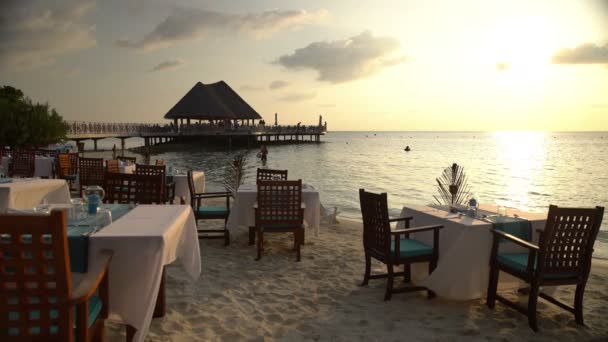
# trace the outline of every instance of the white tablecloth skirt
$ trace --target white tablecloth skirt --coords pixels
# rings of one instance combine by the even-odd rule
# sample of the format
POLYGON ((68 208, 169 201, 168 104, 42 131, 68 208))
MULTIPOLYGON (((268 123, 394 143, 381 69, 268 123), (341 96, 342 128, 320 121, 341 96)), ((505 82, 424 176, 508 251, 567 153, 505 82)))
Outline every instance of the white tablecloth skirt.
POLYGON ((130 164, 128 165, 119 165, 119 172, 122 173, 128 174, 132 174, 135 172, 136 166, 135 164, 130 164))
MULTIPOLYGON (((411 206, 402 208, 401 217, 412 216, 411 227, 441 224, 445 227, 440 230, 439 259, 437 267, 433 273, 428 277, 428 263, 417 263, 412 266, 412 281, 432 289, 438 296, 448 299, 457 300, 468 300, 482 298, 486 295, 489 277, 489 266, 492 242, 491 224, 486 222, 466 217, 451 219, 445 219, 451 213, 424 206, 411 206)), ((534 233, 533 242, 538 240, 536 229, 544 229, 546 215, 531 214, 519 212, 520 216, 530 219, 534 233)), ((499 289, 503 290, 518 288, 523 283, 502 271, 499 276, 499 289)), ((418 240, 432 246, 433 242, 433 231, 411 234, 410 238, 418 240)), ((509 243, 504 243, 499 247, 501 252, 524 252, 523 248, 509 243)), ((403 229, 403 222, 397 226, 403 229)))
POLYGON ((0 210, 8 208, 17 209, 31 209, 44 201, 49 204, 70 204, 70 194, 68 186, 65 180, 59 179, 42 179, 16 178, 10 183, 6 183, 0 184, 0 210))
POLYGON ((186 205, 140 205, 110 225, 90 237, 89 255, 90 259, 102 250, 108 249, 114 252, 109 271, 110 319, 134 326, 137 330, 134 341, 143 341, 149 329, 162 277, 163 267, 177 260, 193 279, 197 279, 201 271, 201 260, 195 220, 191 207, 186 205))
MULTIPOLYGON (((35 156, 35 166, 34 177, 40 177, 53 178, 53 172, 54 158, 49 157, 35 156)), ((2 157, 2 168, 5 175, 8 175, 9 168, 8 167, 10 158, 6 157, 2 157)))
MULTIPOLYGON (((174 175, 173 179, 175 183, 175 193, 176 199, 180 197, 184 197, 187 204, 190 204, 190 193, 188 183, 188 179, 187 175, 174 175)), ((201 193, 205 191, 205 173, 202 171, 193 171, 193 178, 196 192, 201 193)), ((179 203, 177 199, 176 202, 179 203)))
MULTIPOLYGON (((228 230, 233 230, 240 226, 250 227, 255 225, 255 216, 254 205, 257 200, 257 185, 242 185, 237 192, 233 205, 230 211, 230 215, 228 219, 227 226, 228 230)), ((302 200, 305 205, 304 216, 304 221, 307 230, 311 228, 316 237, 318 234, 320 223, 320 200, 319 193, 311 185, 303 185, 302 200)))

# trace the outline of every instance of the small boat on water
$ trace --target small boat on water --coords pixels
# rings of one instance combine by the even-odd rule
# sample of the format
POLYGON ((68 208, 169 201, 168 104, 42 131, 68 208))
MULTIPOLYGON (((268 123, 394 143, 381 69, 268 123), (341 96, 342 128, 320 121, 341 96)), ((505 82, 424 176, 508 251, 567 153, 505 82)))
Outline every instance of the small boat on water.
POLYGON ((409 146, 409 145, 405 147, 404 151, 408 152, 412 150, 411 149, 409 146))

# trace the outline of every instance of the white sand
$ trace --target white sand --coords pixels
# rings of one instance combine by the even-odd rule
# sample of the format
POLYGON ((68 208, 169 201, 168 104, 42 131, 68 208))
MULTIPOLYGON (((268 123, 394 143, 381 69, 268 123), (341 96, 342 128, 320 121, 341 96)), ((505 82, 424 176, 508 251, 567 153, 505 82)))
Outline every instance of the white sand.
MULTIPOLYGON (((539 333, 534 333, 528 326, 525 316, 497 302, 495 311, 488 309, 483 299, 466 302, 450 302, 438 298, 427 300, 424 292, 394 295, 391 301, 383 302, 385 280, 371 280, 368 287, 358 287, 364 272, 364 261, 362 243, 362 226, 360 222, 342 219, 340 224, 321 227, 320 237, 307 236, 307 243, 302 249, 302 262, 295 263, 292 234, 277 234, 266 237, 265 253, 261 261, 255 261, 255 247, 247 245, 247 233, 245 229, 233 232, 230 246, 224 248, 222 240, 201 240, 203 268, 201 278, 193 283, 179 267, 170 266, 167 273, 167 315, 163 318, 153 320, 147 341, 237 341, 244 340, 261 341, 274 340, 297 341, 451 341, 468 340, 511 341, 516 340, 565 341, 608 340, 608 268, 606 264, 594 263, 585 295, 584 316, 587 327, 580 327, 575 324, 573 315, 539 299, 539 333)), ((124 341, 123 326, 107 323, 107 341, 124 341)), ((573 287, 562 287, 557 293, 557 297, 569 303, 573 301, 573 287)), ((376 262, 373 267, 379 271, 383 265, 376 262)), ((520 295, 523 304, 528 298, 520 295)))

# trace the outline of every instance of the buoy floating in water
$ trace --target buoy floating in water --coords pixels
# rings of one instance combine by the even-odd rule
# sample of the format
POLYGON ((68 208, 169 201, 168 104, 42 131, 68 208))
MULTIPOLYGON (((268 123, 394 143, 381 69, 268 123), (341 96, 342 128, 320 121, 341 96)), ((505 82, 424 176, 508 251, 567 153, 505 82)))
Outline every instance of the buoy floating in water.
POLYGON ((404 150, 404 151, 408 152, 411 151, 410 147, 408 146, 406 146, 404 150))

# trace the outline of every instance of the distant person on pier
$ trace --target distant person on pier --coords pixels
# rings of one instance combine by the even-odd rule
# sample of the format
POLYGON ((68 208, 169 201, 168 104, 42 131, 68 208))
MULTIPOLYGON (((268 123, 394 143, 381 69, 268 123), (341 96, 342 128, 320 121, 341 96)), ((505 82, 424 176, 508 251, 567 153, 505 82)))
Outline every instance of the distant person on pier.
POLYGON ((114 143, 112 150, 112 159, 116 159, 117 155, 116 143, 115 145, 114 143))
POLYGON ((263 163, 266 163, 267 159, 268 151, 267 147, 264 145, 262 145, 261 149, 258 155, 263 163))

